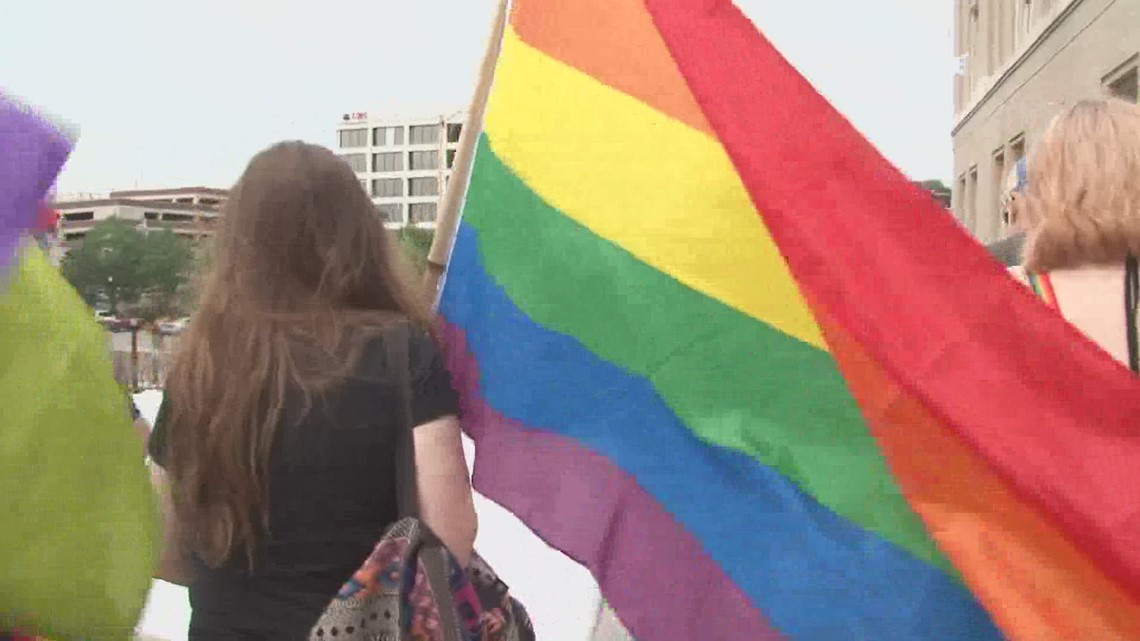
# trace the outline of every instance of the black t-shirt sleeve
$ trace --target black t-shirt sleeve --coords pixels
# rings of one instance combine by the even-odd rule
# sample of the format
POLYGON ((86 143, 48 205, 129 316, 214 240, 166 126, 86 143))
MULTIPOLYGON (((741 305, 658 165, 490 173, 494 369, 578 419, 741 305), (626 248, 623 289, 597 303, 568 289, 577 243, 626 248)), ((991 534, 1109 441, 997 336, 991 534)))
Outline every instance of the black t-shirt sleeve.
POLYGON ((165 469, 168 462, 168 430, 170 409, 168 396, 164 393, 163 399, 159 409, 147 443, 148 453, 154 462, 165 469))
POLYGON ((410 402, 411 421, 413 426, 421 425, 449 415, 458 415, 458 398, 440 352, 433 340, 426 332, 414 332, 409 350, 411 395, 410 402))

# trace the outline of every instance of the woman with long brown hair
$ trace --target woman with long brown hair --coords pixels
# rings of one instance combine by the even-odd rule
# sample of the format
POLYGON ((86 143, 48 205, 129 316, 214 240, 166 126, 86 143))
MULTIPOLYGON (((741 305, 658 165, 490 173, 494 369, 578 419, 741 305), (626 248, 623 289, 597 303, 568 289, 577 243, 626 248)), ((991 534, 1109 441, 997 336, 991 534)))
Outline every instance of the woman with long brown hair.
POLYGON ((471 553, 477 525, 456 414, 456 398, 430 335, 430 313, 403 276, 399 258, 384 224, 348 165, 325 148, 297 142, 274 145, 253 158, 224 205, 211 268, 203 280, 198 307, 184 335, 148 449, 161 470, 165 537, 159 577, 188 585, 192 610, 190 639, 304 639, 331 597, 366 557, 386 526, 397 520, 394 451, 398 430, 413 427, 421 518, 463 563, 471 553), (407 341, 406 349, 390 349, 396 340, 407 341))
POLYGON ((1137 346, 1137 298, 1140 294, 1140 277, 1137 273, 1137 259, 1140 255, 1140 106, 1110 98, 1081 101, 1065 109, 1052 121, 1030 158, 1025 196, 1019 204, 1027 229, 1024 267, 1013 272, 1036 290, 1043 299, 1104 350, 1136 372, 1140 367, 1140 350, 1137 346))

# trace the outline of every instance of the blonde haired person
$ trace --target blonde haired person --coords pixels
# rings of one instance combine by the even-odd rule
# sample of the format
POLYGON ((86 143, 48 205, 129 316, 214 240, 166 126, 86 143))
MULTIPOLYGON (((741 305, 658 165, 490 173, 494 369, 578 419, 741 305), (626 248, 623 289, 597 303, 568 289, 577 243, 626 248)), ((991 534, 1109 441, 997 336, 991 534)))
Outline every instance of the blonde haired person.
POLYGON ((1083 100, 1066 109, 1053 120, 1035 149, 1028 166, 1028 185, 1018 207, 1027 231, 1023 268, 1014 268, 1015 273, 1070 322, 1119 361, 1137 371, 1136 312, 1138 282, 1136 259, 1140 254, 1140 107, 1115 99, 1083 100))

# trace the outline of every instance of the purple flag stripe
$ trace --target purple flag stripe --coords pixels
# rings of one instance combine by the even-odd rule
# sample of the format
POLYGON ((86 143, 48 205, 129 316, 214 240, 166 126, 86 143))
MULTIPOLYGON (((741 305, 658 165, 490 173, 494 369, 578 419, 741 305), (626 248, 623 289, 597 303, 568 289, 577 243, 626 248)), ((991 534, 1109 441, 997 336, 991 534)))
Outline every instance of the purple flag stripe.
POLYGON ((479 390, 478 367, 467 350, 463 330, 441 319, 439 329, 448 346, 447 363, 460 394, 464 428, 476 443, 474 483, 477 490, 516 515, 550 545, 587 567, 598 580, 603 596, 624 615, 624 622, 636 639, 748 639, 758 641, 777 641, 783 638, 701 547, 699 542, 627 474, 606 458, 561 435, 528 428, 501 415, 485 403, 479 390), (656 565, 661 571, 645 572, 656 565))

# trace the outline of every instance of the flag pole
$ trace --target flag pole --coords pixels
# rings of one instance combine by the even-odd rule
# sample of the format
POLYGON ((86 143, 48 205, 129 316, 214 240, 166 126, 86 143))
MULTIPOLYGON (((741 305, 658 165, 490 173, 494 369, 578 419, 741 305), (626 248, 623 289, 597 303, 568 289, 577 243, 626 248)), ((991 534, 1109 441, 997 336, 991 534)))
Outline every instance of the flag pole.
POLYGON ((432 244, 428 254, 424 284, 429 300, 436 300, 440 281, 445 271, 458 226, 461 207, 470 176, 475 146, 482 129, 484 114, 506 26, 509 0, 499 0, 491 34, 479 73, 477 84, 460 137, 450 181, 445 190, 436 224, 436 228, 432 244))

